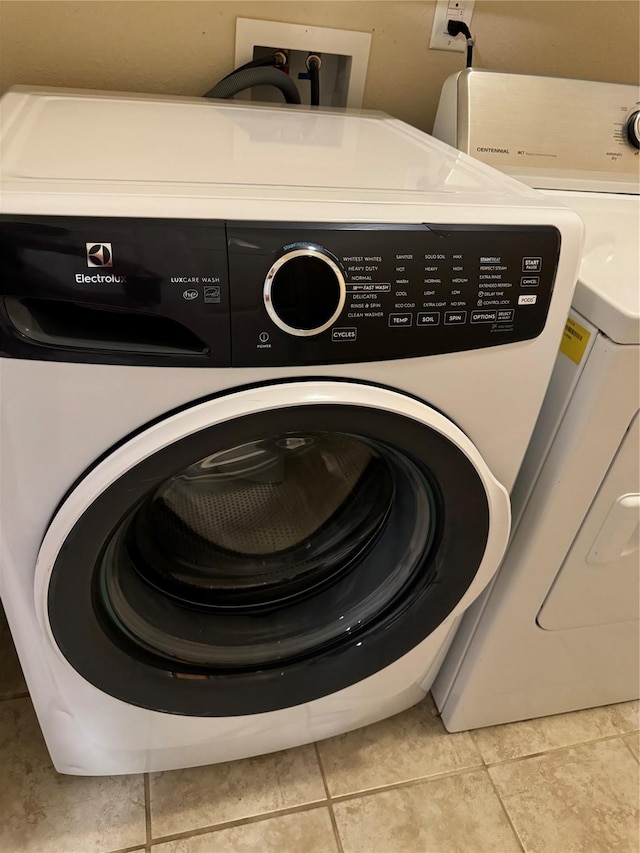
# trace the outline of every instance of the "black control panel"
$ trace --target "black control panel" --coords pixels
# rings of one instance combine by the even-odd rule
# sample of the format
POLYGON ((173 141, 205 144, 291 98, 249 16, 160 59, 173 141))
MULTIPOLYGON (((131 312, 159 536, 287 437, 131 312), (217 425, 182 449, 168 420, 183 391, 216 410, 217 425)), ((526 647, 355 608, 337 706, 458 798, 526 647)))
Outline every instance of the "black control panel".
POLYGON ((428 355, 488 347, 534 338, 544 329, 559 257, 560 235, 555 227, 495 225, 288 223, 74 217, 4 216, 0 218, 0 352, 7 356, 87 362, 205 366, 263 366, 344 363, 428 355))

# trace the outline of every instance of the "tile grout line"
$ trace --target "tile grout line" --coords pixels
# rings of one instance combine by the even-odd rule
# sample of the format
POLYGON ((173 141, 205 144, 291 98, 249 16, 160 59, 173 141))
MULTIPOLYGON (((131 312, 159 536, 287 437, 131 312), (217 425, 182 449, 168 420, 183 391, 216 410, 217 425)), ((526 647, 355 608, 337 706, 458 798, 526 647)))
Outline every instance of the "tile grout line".
POLYGON ((332 798, 330 793, 326 776, 317 742, 314 742, 314 748, 326 796, 328 809, 333 831, 338 853, 344 853, 344 849, 341 840, 332 802, 332 798))
POLYGON ((517 829, 499 790, 490 772, 488 766, 485 771, 485 772, 496 795, 502 809, 513 832, 515 837, 523 852, 526 853, 526 849, 523 841, 517 829))
POLYGON ((144 846, 131 846, 124 848, 119 848, 115 850, 111 851, 107 851, 107 853, 146 853, 148 847, 144 846))
POLYGON ((150 780, 149 773, 145 772, 143 775, 144 785, 145 817, 145 836, 146 834, 145 849, 147 852, 151 850, 152 838, 151 813, 151 803, 150 780))
POLYGON ((477 742, 475 736, 477 729, 469 730, 468 733, 477 751, 480 755, 484 766, 488 767, 487 762, 480 746, 477 742))
POLYGON ((160 836, 151 840, 151 847, 157 845, 213 833, 224 830, 261 822, 272 818, 281 817, 318 809, 327 806, 326 800, 320 800, 315 802, 302 804, 274 811, 214 824, 164 836, 160 836))
POLYGON ((633 732, 629 732, 623 735, 622 734, 619 736, 627 748, 631 753, 636 761, 640 764, 640 756, 635 753, 631 747, 627 742, 626 738, 632 734, 637 734, 634 730, 633 732))
MULTIPOLYGON (((484 755, 480 746, 477 742, 474 736, 476 730, 468 730, 469 737, 471 741, 476 752, 479 756, 483 766, 486 768, 488 766, 484 755)), ((448 734, 454 734, 452 733, 447 733, 448 734)))
POLYGON ((488 769, 482 764, 478 764, 452 771, 445 771, 428 776, 423 776, 412 779, 380 786, 375 788, 369 788, 355 792, 335 795, 331 797, 331 803, 338 803, 358 798, 399 789, 411 787, 427 782, 450 778, 468 773, 475 773, 488 769))
POLYGON ((597 743, 611 741, 624 736, 620 734, 614 734, 566 745, 543 750, 536 752, 515 757, 492 762, 485 762, 487 769, 527 760, 568 750, 597 743))

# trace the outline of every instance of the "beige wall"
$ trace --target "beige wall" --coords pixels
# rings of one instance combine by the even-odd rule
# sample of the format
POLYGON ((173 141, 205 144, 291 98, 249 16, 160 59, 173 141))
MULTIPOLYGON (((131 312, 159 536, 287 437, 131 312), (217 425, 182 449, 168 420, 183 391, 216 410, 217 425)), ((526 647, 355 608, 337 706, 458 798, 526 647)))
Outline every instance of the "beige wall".
MULTIPOLYGON (((251 17, 372 32, 372 45, 363 106, 383 110, 430 131, 443 79, 463 66, 464 54, 429 50, 428 46, 435 3, 386 0, 287 2, 233 2, 134 0, 0 0, 0 90, 19 83, 195 95, 202 93, 233 67, 235 17, 251 17)), ((632 83, 639 80, 638 46, 639 4, 634 0, 568 0, 476 0, 472 28, 477 41, 473 63, 481 68, 632 83)))

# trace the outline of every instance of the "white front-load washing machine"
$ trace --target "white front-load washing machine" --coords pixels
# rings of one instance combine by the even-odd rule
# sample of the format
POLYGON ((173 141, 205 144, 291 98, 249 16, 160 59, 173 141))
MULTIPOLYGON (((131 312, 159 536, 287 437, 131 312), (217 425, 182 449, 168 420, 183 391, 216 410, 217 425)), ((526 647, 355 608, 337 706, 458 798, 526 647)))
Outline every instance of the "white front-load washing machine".
POLYGON ((368 724, 412 705, 428 690, 462 613, 488 583, 502 558, 510 530, 510 492, 535 423, 570 304, 581 249, 582 225, 574 212, 399 122, 383 116, 114 94, 17 89, 2 99, 2 250, 0 484, 2 598, 35 708, 57 769, 74 774, 130 773, 221 761, 290 747, 368 724), (533 267, 541 282, 534 295, 521 281, 533 267))
POLYGON ((636 86, 468 70, 445 83, 434 131, 437 135, 573 207, 587 225, 585 247, 573 303, 543 407, 512 496, 515 531, 495 583, 468 610, 432 690, 447 729, 457 731, 636 699, 640 694, 640 577, 638 560, 640 512, 640 327, 639 196, 640 92, 636 86))

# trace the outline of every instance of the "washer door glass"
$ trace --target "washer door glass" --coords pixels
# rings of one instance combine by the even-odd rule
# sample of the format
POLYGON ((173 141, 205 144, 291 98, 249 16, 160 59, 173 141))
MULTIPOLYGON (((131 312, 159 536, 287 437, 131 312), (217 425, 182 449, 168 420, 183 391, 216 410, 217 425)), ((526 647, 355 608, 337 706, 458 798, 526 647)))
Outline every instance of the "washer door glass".
POLYGON ((210 667, 255 667, 278 663, 319 650, 348 631, 367 625, 379 615, 409 583, 434 542, 436 527, 436 497, 425 470, 391 447, 340 432, 297 432, 277 434, 217 452, 200 460, 160 484, 120 523, 107 545, 99 567, 99 598, 114 625, 148 650, 185 663, 210 667))

